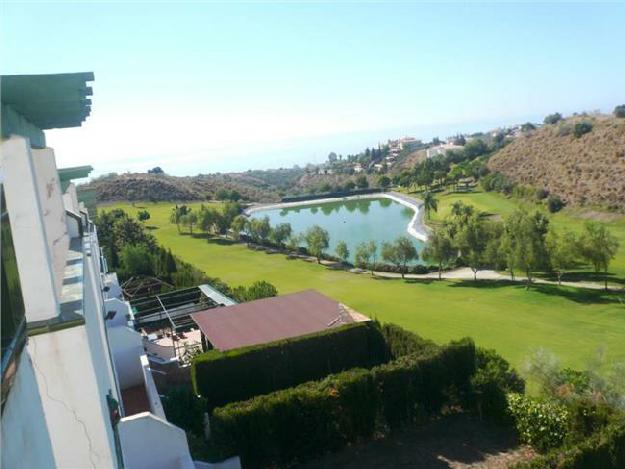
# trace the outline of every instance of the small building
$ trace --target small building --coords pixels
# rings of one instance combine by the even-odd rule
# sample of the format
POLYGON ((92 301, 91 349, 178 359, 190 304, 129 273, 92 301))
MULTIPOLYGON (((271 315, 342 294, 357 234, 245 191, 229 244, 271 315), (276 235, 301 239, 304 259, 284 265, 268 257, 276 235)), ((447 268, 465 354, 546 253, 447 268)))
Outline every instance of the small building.
POLYGON ((191 317, 200 329, 208 347, 223 351, 272 342, 279 340, 297 337, 322 331, 350 323, 366 321, 370 319, 348 307, 329 298, 314 290, 306 290, 301 292, 218 308, 209 309, 192 314, 191 317))

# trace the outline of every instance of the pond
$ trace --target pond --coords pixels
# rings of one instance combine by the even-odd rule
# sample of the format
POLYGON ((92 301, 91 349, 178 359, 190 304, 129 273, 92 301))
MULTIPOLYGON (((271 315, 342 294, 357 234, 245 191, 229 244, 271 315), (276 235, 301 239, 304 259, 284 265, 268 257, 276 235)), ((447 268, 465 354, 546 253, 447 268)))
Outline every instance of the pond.
POLYGON ((272 226, 282 223, 290 223, 294 233, 301 234, 314 225, 318 225, 328 231, 330 238, 330 246, 326 252, 335 256, 335 249, 338 241, 346 241, 350 254, 349 259, 353 264, 356 248, 360 243, 372 240, 378 244, 378 256, 382 242, 391 242, 400 236, 405 236, 411 240, 419 252, 425 244, 409 234, 406 229, 414 215, 414 210, 388 198, 374 198, 372 199, 354 199, 303 205, 284 208, 270 208, 254 211, 250 216, 254 218, 262 218, 267 215, 272 226))

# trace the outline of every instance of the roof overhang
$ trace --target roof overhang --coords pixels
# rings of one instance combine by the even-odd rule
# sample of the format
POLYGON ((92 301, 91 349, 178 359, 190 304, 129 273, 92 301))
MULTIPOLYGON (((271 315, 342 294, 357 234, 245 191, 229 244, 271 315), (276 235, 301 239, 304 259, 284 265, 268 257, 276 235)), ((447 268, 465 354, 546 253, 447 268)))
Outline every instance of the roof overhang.
POLYGON ((91 109, 91 100, 87 97, 93 94, 91 87, 87 86, 87 82, 94 80, 94 74, 90 72, 77 73, 34 75, 6 75, 0 76, 0 99, 2 106, 2 137, 7 138, 13 134, 30 137, 32 147, 40 147, 45 146, 45 139, 41 131, 46 129, 76 127, 80 126, 90 113, 91 109))

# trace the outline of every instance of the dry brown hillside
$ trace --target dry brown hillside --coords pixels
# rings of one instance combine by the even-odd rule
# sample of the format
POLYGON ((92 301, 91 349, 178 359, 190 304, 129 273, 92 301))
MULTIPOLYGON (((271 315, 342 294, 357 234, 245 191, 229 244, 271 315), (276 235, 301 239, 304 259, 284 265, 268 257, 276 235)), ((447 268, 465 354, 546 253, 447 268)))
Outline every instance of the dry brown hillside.
POLYGON ((546 125, 525 135, 519 137, 491 157, 488 164, 491 171, 498 171, 508 176, 517 182, 545 188, 572 204, 594 204, 625 211, 625 119, 594 115, 573 117, 554 125, 546 125), (572 134, 575 124, 584 121, 590 122, 593 126, 593 130, 577 138, 572 134))

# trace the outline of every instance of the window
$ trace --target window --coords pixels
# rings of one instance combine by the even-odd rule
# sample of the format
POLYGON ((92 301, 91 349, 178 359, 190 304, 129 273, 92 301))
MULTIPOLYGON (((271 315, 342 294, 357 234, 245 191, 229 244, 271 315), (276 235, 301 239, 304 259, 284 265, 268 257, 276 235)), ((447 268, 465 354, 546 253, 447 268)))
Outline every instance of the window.
POLYGON ((0 295, 1 309, 1 342, 2 364, 2 407, 5 401, 17 368, 17 359, 24 345, 26 337, 26 329, 25 312, 20 281, 12 238, 10 222, 2 185, 0 182, 0 206, 1 210, 0 229, 0 249, 1 263, 0 267, 1 287, 0 295))

